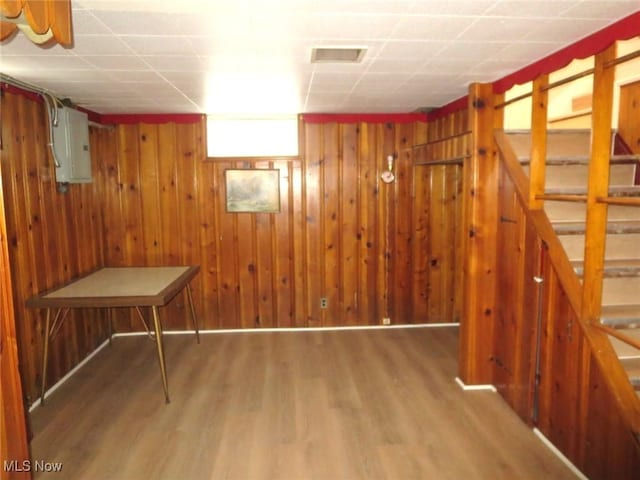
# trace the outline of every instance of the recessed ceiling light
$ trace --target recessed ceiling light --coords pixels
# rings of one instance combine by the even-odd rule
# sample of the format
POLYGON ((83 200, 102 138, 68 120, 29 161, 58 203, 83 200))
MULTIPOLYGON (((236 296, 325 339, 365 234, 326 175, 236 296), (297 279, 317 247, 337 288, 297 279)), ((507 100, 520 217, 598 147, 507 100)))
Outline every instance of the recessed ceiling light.
POLYGON ((366 51, 366 47, 316 47, 312 49, 311 59, 311 63, 359 63, 362 59, 366 51))

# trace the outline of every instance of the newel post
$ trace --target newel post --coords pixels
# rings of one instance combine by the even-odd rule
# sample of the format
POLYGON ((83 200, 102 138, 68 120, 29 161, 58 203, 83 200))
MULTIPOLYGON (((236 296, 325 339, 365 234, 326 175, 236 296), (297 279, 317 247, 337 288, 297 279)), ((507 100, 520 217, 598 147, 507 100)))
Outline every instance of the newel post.
POLYGON ((501 125, 501 115, 495 112, 492 84, 470 84, 468 100, 469 126, 471 133, 470 158, 466 159, 463 168, 463 217, 464 249, 463 272, 464 280, 463 307, 460 328, 459 353, 459 377, 466 384, 492 384, 492 361, 496 292, 496 251, 498 204, 498 165, 493 133, 494 127, 501 125))

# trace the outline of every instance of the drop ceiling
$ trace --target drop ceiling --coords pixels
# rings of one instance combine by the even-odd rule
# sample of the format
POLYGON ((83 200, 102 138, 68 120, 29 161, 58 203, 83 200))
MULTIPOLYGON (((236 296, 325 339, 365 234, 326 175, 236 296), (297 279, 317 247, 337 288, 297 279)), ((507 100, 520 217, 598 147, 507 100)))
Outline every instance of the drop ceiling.
POLYGON ((466 94, 469 83, 495 81, 640 9, 640 0, 192 0, 72 0, 74 47, 66 49, 57 45, 43 48, 30 43, 21 33, 0 45, 0 71, 99 113, 205 113, 226 116, 260 117, 305 112, 345 113, 372 112, 410 112, 420 108, 441 106, 466 94), (367 49, 361 61, 356 63, 311 63, 311 52, 314 47, 350 47, 367 49))

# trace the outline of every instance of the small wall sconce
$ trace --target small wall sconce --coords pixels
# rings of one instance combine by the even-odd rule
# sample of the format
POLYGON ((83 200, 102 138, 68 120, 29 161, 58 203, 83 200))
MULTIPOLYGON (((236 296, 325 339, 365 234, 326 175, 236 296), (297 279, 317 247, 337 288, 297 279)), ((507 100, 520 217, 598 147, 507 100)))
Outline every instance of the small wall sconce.
POLYGON ((395 176, 393 172, 393 168, 394 156, 392 155, 388 155, 387 158, 387 170, 383 171, 382 175, 381 173, 381 178, 384 183, 391 183, 395 180, 395 176))

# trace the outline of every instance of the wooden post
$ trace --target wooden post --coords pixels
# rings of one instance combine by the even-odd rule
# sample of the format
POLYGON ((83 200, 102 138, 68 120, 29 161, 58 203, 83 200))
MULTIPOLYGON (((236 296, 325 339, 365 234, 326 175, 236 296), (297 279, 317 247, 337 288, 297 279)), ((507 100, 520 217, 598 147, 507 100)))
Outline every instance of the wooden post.
POLYGON ((530 167, 529 176, 530 180, 529 197, 529 205, 531 209, 543 209, 543 200, 536 199, 536 195, 544 193, 545 185, 545 167, 547 139, 547 112, 548 92, 545 88, 549 85, 548 75, 544 74, 533 81, 532 102, 532 121, 530 167))
POLYGON ((464 283, 463 311, 460 328, 459 375, 462 381, 468 384, 486 384, 492 382, 492 355, 495 306, 495 284, 498 182, 498 173, 493 136, 494 120, 495 115, 492 84, 471 84, 469 92, 469 128, 471 132, 471 157, 465 161, 463 171, 463 188, 464 262, 463 267, 464 283))
POLYGON ((597 197, 607 197, 609 185, 609 171, 611 147, 611 128, 614 76, 614 68, 604 68, 606 62, 615 59, 616 49, 615 44, 595 57, 595 65, 593 89, 591 158, 589 164, 584 262, 583 296, 581 318, 587 322, 597 322, 600 316, 602 297, 602 282, 603 276, 607 218, 607 204, 598 202, 597 197))

